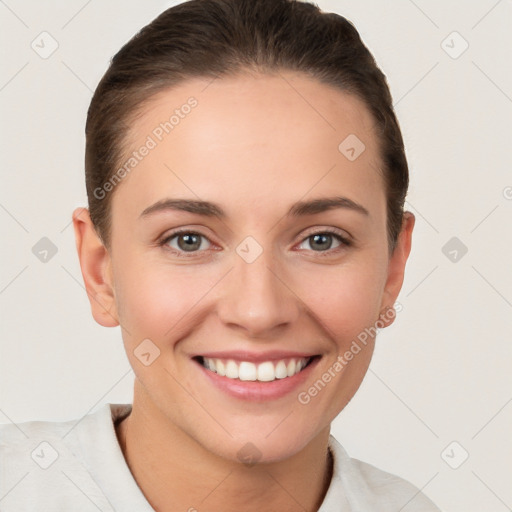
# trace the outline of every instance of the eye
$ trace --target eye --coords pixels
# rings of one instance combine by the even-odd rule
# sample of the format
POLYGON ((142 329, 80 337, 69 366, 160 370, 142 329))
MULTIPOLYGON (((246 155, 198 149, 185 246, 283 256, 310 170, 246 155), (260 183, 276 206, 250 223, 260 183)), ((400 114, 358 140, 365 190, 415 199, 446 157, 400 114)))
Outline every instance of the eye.
POLYGON ((309 234, 300 245, 299 248, 306 242, 310 245, 310 250, 322 253, 329 252, 327 253, 338 252, 335 250, 352 245, 349 240, 338 233, 330 230, 324 230, 309 234), (333 240, 339 244, 333 247, 333 240))
MULTIPOLYGON (((158 244, 169 250, 179 257, 190 255, 205 251, 211 247, 211 243, 206 236, 194 231, 184 230, 170 234, 158 244)), ((351 246, 351 241, 337 232, 329 230, 324 230, 312 233, 305 238, 298 248, 303 249, 302 245, 306 243, 310 245, 310 250, 319 253, 319 255, 329 255, 336 252, 342 248, 351 246), (333 248, 333 241, 337 244, 333 248)))
POLYGON ((192 231, 180 231, 172 234, 164 239, 160 244, 161 245, 166 247, 179 256, 181 256, 185 253, 195 253, 209 248, 210 241, 202 234, 192 231))

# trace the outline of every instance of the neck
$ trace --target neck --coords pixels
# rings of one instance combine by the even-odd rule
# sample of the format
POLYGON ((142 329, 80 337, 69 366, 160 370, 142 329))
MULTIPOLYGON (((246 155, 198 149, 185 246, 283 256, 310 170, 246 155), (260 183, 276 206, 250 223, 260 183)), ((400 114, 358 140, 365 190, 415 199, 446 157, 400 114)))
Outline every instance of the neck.
POLYGON ((133 476, 148 501, 155 510, 164 512, 209 510, 222 512, 276 510, 283 512, 302 512, 306 510, 318 510, 328 489, 332 474, 332 460, 328 451, 329 427, 324 430, 299 452, 284 460, 262 464, 248 465, 219 457, 206 449, 169 420, 157 414, 153 407, 136 399, 136 393, 131 414, 116 425, 116 431, 121 449, 133 476))

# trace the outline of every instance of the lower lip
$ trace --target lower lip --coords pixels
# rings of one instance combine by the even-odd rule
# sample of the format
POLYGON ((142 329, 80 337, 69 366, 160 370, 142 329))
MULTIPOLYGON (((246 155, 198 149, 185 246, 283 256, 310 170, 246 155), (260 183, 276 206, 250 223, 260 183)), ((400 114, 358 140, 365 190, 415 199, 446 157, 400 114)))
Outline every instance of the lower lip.
POLYGON ((225 377, 205 368, 200 362, 195 363, 207 378, 219 389, 232 397, 248 401, 266 401, 280 398, 290 393, 304 383, 317 364, 320 358, 315 357, 311 363, 301 371, 293 376, 268 382, 252 381, 242 381, 238 379, 232 379, 225 377))

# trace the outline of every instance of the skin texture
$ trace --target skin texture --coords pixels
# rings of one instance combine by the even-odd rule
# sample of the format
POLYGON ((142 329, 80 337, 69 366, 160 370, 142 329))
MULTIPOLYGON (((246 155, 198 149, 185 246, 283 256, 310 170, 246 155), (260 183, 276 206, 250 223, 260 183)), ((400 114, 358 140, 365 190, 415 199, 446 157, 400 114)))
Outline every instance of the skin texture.
POLYGON ((355 394, 367 370, 374 347, 374 338, 306 405, 296 399, 325 373, 365 328, 370 327, 394 304, 402 285, 405 266, 410 250, 414 216, 406 212, 397 248, 389 255, 386 231, 386 199, 373 120, 364 104, 356 98, 293 71, 274 75, 248 74, 214 80, 194 79, 152 97, 131 125, 129 151, 139 148, 156 127, 193 95, 199 103, 116 187, 112 200, 112 244, 108 251, 97 236, 86 209, 76 208, 73 219, 80 264, 95 321, 106 327, 121 325, 125 349, 136 376, 132 414, 116 427, 121 446, 134 477, 150 503, 156 510, 283 510, 318 510, 330 482, 331 464, 326 452, 331 422, 355 394), (277 349, 321 355, 304 385, 281 398, 257 402, 231 397, 212 385, 192 356, 210 351, 245 350, 257 353, 277 349), (201 199, 217 203, 227 212, 224 219, 177 211, 160 212, 141 218, 140 213, 158 201, 169 198, 201 199), (368 209, 368 216, 344 207, 296 218, 285 216, 293 202, 333 196, 346 197, 368 209), (204 234, 200 249, 179 258, 172 250, 180 251, 179 237, 158 245, 180 227, 204 234), (331 228, 353 242, 347 247, 333 236, 331 248, 316 250, 311 235, 331 228), (365 151, 352 162, 337 147, 351 133, 365 143, 365 151), (151 339, 161 354, 147 367, 133 353, 143 339, 151 339), (248 235, 255 239, 264 252, 249 264, 235 250, 248 235), (248 467, 239 461, 237 452, 249 441, 262 453, 258 463, 248 467))

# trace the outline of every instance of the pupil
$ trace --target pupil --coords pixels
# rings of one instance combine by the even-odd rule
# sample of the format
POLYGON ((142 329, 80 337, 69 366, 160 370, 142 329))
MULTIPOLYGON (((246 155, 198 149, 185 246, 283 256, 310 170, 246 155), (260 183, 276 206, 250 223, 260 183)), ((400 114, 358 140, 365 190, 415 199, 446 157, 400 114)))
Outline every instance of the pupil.
POLYGON ((178 238, 178 244, 182 250, 190 251, 196 249, 198 249, 200 245, 199 236, 194 234, 188 234, 182 235, 178 238))
POLYGON ((332 243, 332 239, 331 235, 325 234, 315 234, 317 235, 313 235, 314 244, 312 246, 314 250, 317 250, 314 245, 315 244, 320 240, 324 241, 320 243, 320 249, 329 249, 332 243))

